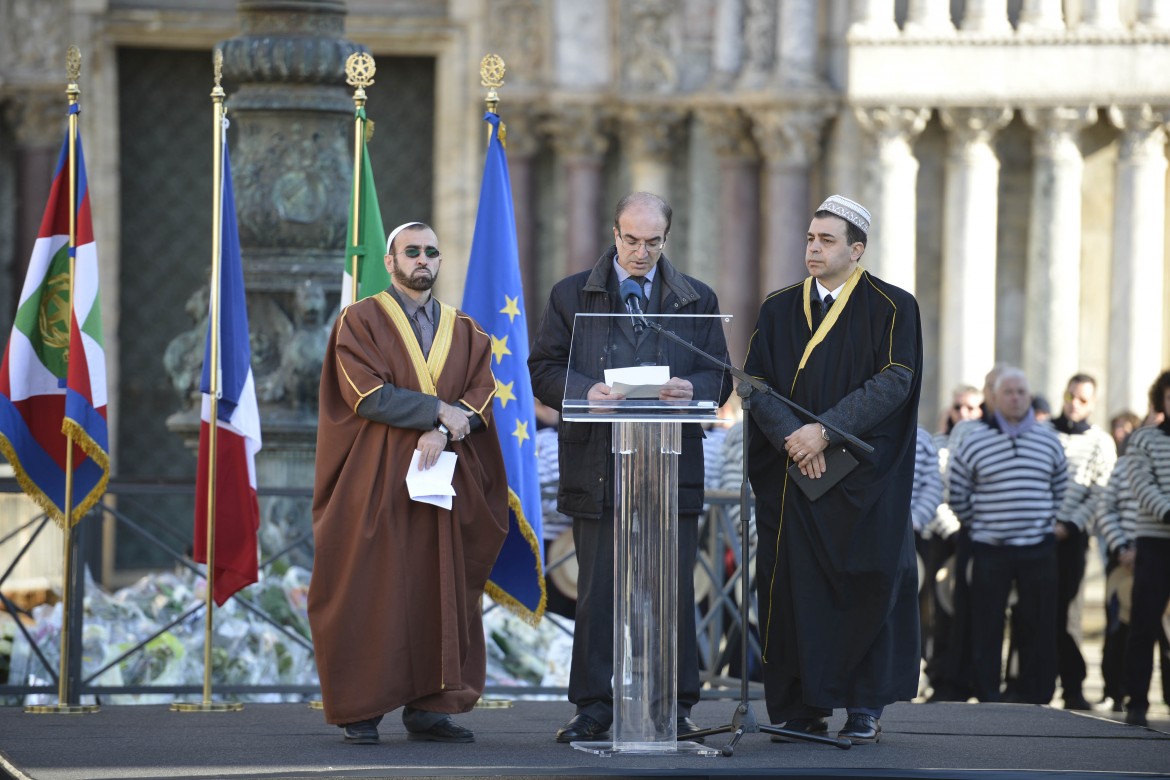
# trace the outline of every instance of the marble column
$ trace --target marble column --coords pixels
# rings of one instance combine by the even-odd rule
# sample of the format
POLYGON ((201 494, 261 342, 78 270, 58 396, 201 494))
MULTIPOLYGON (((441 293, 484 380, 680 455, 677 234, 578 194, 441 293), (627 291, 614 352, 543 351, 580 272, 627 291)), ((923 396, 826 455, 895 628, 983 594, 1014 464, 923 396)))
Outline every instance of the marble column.
POLYGON ((1170 0, 1139 0, 1136 28, 1148 30, 1165 30, 1170 29, 1170 0))
POLYGON ((981 385, 980 380, 995 363, 996 263, 997 205, 999 164, 992 142, 995 134, 1011 120, 1011 109, 942 109, 940 118, 949 133, 945 175, 942 287, 940 297, 940 330, 939 383, 940 393, 947 394, 958 384, 981 385))
POLYGON ((674 108, 649 109, 642 105, 626 105, 620 111, 621 134, 620 141, 626 154, 631 176, 630 191, 645 191, 654 193, 671 203, 671 174, 673 167, 673 153, 681 135, 685 112, 674 108))
POLYGON ((868 36, 874 36, 897 35, 899 31, 896 24, 894 0, 857 0, 854 4, 854 20, 850 29, 850 33, 862 33, 868 36))
POLYGON ((1024 0, 1019 17, 1019 31, 1040 33, 1061 31, 1065 29, 1062 0, 1024 0))
POLYGON ((581 103, 556 106, 544 124, 544 131, 558 157, 563 173, 565 189, 565 238, 564 275, 591 268, 609 239, 609 234, 602 230, 605 221, 602 200, 602 164, 609 141, 603 129, 605 122, 598 105, 581 103))
POLYGON ((909 0, 905 25, 904 29, 907 34, 932 35, 949 35, 955 33, 955 27, 952 20, 949 0, 909 0))
POLYGON ((812 87, 819 83, 817 69, 818 36, 817 25, 817 0, 786 0, 779 4, 776 45, 778 74, 781 84, 787 86, 812 87))
POLYGON ((1068 378, 1081 369, 1079 332, 1080 328, 1082 205, 1083 158, 1077 141, 1078 131, 1096 121, 1096 107, 1060 107, 1044 109, 1031 108, 1024 111, 1024 119, 1034 131, 1033 148, 1034 157, 1031 211, 1029 222, 1023 339, 1023 367, 1034 391, 1055 399, 1061 396, 1068 378))
POLYGON ((1121 20, 1119 0, 1085 0, 1082 11, 1081 26, 1095 30, 1119 30, 1123 28, 1121 20))
POLYGON ((747 341, 754 326, 762 296, 755 282, 759 277, 760 253, 760 183, 758 154, 751 136, 750 123, 744 115, 733 108, 719 107, 701 110, 697 116, 711 142, 719 163, 719 204, 716 222, 719 236, 717 261, 720 272, 711 281, 720 299, 720 311, 734 316, 729 348, 734 365, 742 365, 746 352, 747 341))
POLYGON ((960 28, 963 32, 970 32, 996 35, 1007 34, 1012 31, 1007 15, 1006 0, 966 0, 960 28))
POLYGON ((930 109, 921 108, 882 107, 856 110, 855 115, 861 125, 873 138, 878 153, 871 159, 871 178, 875 194, 867 205, 873 217, 866 250, 861 263, 877 276, 912 293, 916 286, 916 235, 917 215, 916 196, 919 165, 912 148, 913 141, 924 128, 930 116, 930 109))
POLYGON ((1141 415, 1146 412, 1148 388, 1161 370, 1166 328, 1163 312, 1164 261, 1166 196, 1166 123, 1170 116, 1170 108, 1153 108, 1149 104, 1136 107, 1112 107, 1109 112, 1110 120, 1123 131, 1117 164, 1114 202, 1113 245, 1109 339, 1108 401, 1111 413, 1127 408, 1141 415))
POLYGON ((762 209, 760 290, 763 295, 793 283, 807 276, 804 260, 805 239, 814 206, 810 178, 813 164, 820 156, 821 131, 827 117, 825 109, 803 108, 758 108, 750 111, 753 135, 764 157, 765 164, 761 203, 762 209))

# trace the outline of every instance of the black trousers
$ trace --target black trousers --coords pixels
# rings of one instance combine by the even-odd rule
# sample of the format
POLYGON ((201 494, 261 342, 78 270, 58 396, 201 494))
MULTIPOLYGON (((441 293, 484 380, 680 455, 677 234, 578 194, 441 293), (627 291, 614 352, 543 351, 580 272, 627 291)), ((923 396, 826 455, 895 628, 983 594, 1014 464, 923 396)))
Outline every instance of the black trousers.
POLYGON ((1069 616, 1070 608, 1079 595, 1085 572, 1088 537, 1084 532, 1070 526, 1070 537, 1056 543, 1058 593, 1056 634, 1057 638, 1058 670, 1064 700, 1083 698, 1082 690, 1087 671, 1085 662, 1073 632, 1069 630, 1069 616))
POLYGON ((1019 636, 1014 638, 1019 651, 1019 675, 1016 685, 1016 699, 1025 703, 1048 704, 1054 695, 1057 663, 1056 632, 1057 574, 1053 538, 1038 544, 1020 547, 972 543, 971 621, 972 659, 976 696, 983 702, 1000 701, 1001 693, 1005 613, 1012 585, 1016 586, 1018 598, 1012 613, 1018 613, 1019 636))
MULTIPOLYGON (((1138 537, 1135 541, 1134 581, 1130 625, 1125 661, 1126 691, 1129 697, 1127 706, 1129 710, 1145 713, 1149 705, 1148 694, 1152 673, 1154 649, 1162 632, 1162 616, 1170 599, 1170 540, 1138 537)), ((1162 665, 1162 674, 1166 676, 1166 666, 1162 665)))
MULTIPOLYGON (((600 520, 573 518, 573 534, 578 563, 576 618, 568 696, 579 714, 585 714, 604 724, 610 724, 613 718, 614 604, 614 512, 608 507, 600 520)), ((678 571, 677 662, 678 668, 677 717, 686 717, 700 697, 694 585, 694 570, 697 551, 698 517, 680 515, 678 522, 678 571)))

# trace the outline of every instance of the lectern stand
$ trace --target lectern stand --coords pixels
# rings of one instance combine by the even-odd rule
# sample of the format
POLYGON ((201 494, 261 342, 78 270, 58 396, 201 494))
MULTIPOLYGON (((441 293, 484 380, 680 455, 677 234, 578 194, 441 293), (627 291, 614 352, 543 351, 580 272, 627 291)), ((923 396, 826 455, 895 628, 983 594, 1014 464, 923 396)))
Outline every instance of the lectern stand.
MULTIPOLYGON (((683 422, 712 422, 718 414, 717 398, 696 398, 686 402, 657 400, 657 391, 650 387, 630 391, 635 396, 616 402, 598 403, 569 397, 569 390, 591 384, 575 373, 571 356, 568 389, 562 408, 563 422, 612 426, 614 525, 614 649, 612 742, 572 742, 576 749, 604 756, 687 752, 715 756, 720 752, 697 743, 677 741, 677 631, 679 563, 678 558, 678 472, 683 422)), ((656 365, 668 365, 669 359, 683 360, 672 344, 648 345, 631 332, 628 316, 579 316, 574 328, 573 357, 596 366, 583 355, 635 353, 639 342, 645 346, 638 354, 645 359, 648 349, 656 365)), ((684 333, 700 343, 723 345, 728 317, 713 315, 696 317, 662 316, 654 319, 663 327, 684 333)), ((696 389, 721 386, 723 372, 716 366, 700 366, 709 381, 696 383, 696 389)), ((690 569, 681 576, 694 576, 690 569)))

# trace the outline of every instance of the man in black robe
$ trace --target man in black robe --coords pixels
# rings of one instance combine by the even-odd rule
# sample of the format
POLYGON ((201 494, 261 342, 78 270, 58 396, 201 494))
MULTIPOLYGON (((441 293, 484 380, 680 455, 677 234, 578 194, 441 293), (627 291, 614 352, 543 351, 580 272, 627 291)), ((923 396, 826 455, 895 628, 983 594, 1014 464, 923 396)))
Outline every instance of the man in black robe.
POLYGON ((804 419, 780 400, 757 392, 751 396, 749 474, 757 499, 758 548, 756 574, 768 719, 789 729, 811 733, 825 732, 832 709, 845 707, 849 716, 838 736, 862 743, 879 741, 883 706, 916 696, 919 675, 917 577, 910 507, 921 374, 922 328, 914 296, 869 274, 858 263, 864 249, 871 216, 860 204, 834 194, 817 209, 808 232, 805 262, 811 277, 771 295, 763 302, 744 370, 836 428, 857 437, 875 448, 871 454, 850 448, 859 463, 821 497, 810 501, 787 471, 792 464, 813 480, 836 476, 825 471, 827 449, 840 449, 844 438, 814 421, 804 419))

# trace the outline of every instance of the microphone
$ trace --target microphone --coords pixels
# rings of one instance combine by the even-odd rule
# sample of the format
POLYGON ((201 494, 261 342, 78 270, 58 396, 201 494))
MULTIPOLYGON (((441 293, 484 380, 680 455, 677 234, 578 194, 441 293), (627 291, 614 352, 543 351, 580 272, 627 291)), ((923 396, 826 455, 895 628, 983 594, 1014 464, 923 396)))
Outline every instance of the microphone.
POLYGON ((624 301, 627 312, 632 316, 633 329, 635 334, 641 334, 644 327, 644 317, 641 308, 641 302, 643 297, 641 285, 630 276, 621 283, 619 290, 619 296, 624 301))

